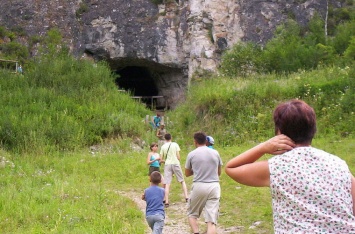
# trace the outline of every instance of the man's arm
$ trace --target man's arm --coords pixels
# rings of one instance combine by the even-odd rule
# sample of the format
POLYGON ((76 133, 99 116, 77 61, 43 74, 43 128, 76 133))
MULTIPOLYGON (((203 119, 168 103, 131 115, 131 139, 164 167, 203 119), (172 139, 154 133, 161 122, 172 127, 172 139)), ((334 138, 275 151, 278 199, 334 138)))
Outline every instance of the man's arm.
POLYGON ((156 136, 158 137, 162 136, 160 134, 160 130, 158 129, 156 133, 156 136))
POLYGON ((188 177, 193 175, 192 167, 189 155, 188 154, 185 164, 185 176, 188 177))
POLYGON ((185 168, 185 176, 188 177, 193 175, 193 171, 190 169, 185 168))
POLYGON ((180 151, 177 151, 176 154, 178 160, 180 161, 180 151))

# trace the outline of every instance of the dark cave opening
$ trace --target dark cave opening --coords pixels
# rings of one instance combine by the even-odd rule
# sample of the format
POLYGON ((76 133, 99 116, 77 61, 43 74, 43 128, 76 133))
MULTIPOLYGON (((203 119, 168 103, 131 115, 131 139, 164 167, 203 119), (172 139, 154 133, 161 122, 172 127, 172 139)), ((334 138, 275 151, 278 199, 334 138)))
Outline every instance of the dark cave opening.
POLYGON ((123 89, 130 92, 133 96, 138 98, 149 107, 156 105, 155 100, 150 97, 158 95, 158 89, 153 78, 149 69, 145 67, 133 66, 127 66, 115 72, 120 76, 115 80, 115 81, 119 88, 119 89, 123 89))

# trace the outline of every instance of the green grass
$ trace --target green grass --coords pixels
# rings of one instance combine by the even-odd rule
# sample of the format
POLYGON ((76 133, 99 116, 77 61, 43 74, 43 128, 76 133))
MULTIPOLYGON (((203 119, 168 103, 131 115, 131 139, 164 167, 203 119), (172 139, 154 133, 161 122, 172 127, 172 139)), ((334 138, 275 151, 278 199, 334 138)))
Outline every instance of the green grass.
MULTIPOLYGON (((146 158, 150 143, 157 140, 155 134, 143 120, 151 112, 125 94, 118 93, 113 78, 105 64, 94 65, 89 62, 74 61, 72 57, 59 57, 35 63, 27 69, 24 76, 18 76, 0 69, 1 108, 0 113, 0 183, 2 191, 0 195, 0 231, 7 233, 144 233, 145 227, 144 215, 130 199, 121 196, 118 192, 129 190, 140 192, 148 186, 146 158), (140 142, 144 149, 134 150, 132 144, 140 142)), ((188 152, 194 148, 192 136, 195 131, 202 130, 214 137, 216 149, 220 152, 224 163, 249 148, 274 135, 271 115, 274 108, 278 103, 291 98, 301 98, 313 106, 317 114, 318 132, 313 142, 314 146, 339 156, 348 162, 351 171, 355 174, 354 113, 354 88, 355 66, 347 67, 325 67, 310 71, 302 71, 288 75, 259 75, 246 78, 227 77, 214 77, 192 81, 188 91, 187 100, 176 109, 165 113, 168 118, 167 129, 180 146, 183 166, 188 152)), ((242 233, 272 233, 272 212, 269 188, 252 188, 237 184, 222 173, 221 180, 222 194, 220 224, 225 227, 243 226, 242 233), (248 228, 258 221, 262 223, 254 229, 248 228)), ((183 201, 181 185, 174 181, 171 190, 170 203, 183 201)), ((190 189, 192 178, 186 178, 187 184, 190 189)))
MULTIPOLYGON (((141 151, 122 154, 111 153, 102 148, 93 153, 88 151, 79 153, 35 156, 12 156, 1 150, 1 154, 7 161, 1 169, 0 183, 2 190, 0 197, 0 229, 5 233, 144 233, 145 227, 144 215, 131 200, 119 195, 117 191, 125 191, 130 190, 141 191, 148 186, 146 174, 148 170, 145 160, 148 148, 141 151)), ((238 184, 222 173, 221 182, 222 193, 219 223, 225 228, 237 226, 244 226, 242 233, 272 233, 272 213, 270 192, 268 188, 254 188, 238 184), (248 229, 256 221, 263 222, 254 229, 248 229)), ((344 159, 349 165, 351 171, 355 174, 355 144, 353 139, 344 139, 340 141, 328 138, 315 139, 313 146, 323 149, 344 159)), ((224 163, 253 145, 251 142, 242 145, 227 147, 216 146, 220 153, 224 163)), ((181 185, 173 180, 171 194, 171 203, 183 201, 181 185)), ((184 164, 188 151, 193 148, 192 143, 187 147, 182 147, 182 165, 184 164)), ((189 190, 191 185, 191 178, 186 179, 189 190)), ((176 139, 179 144, 181 139, 176 139)))
MULTIPOLYGON (((127 172, 126 168, 133 164, 142 167, 135 163, 136 159, 130 155, 120 157, 116 154, 93 154, 88 152, 79 154, 53 155, 49 157, 45 155, 35 157, 31 156, 6 158, 9 162, 1 170, 0 183, 3 191, 0 196, 0 229, 5 233, 136 233, 143 233, 145 228, 143 221, 143 215, 131 200, 118 195, 117 191, 130 185, 127 181, 133 181, 135 176, 127 172)), ((146 178, 133 167, 136 174, 141 179, 146 178)))

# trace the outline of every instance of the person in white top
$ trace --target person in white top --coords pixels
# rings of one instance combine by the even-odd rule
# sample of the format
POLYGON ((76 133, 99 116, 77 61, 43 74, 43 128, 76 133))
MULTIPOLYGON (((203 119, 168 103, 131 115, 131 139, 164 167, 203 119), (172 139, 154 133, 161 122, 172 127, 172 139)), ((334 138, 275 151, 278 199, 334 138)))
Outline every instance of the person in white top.
POLYGON ((165 163, 164 170, 164 182, 163 182, 165 190, 165 207, 169 207, 169 199, 170 185, 172 181, 173 175, 174 174, 176 175, 176 179, 181 183, 186 203, 188 200, 188 196, 186 184, 184 178, 180 164, 180 147, 176 142, 172 142, 172 135, 168 133, 164 135, 165 140, 165 144, 161 147, 160 154, 161 162, 165 163))
POLYGON ((354 214, 355 208, 355 180, 346 163, 338 157, 312 147, 311 143, 316 131, 316 117, 313 108, 301 100, 291 100, 277 106, 273 115, 276 136, 246 151, 229 161, 225 167, 226 174, 239 183, 256 187, 271 187, 274 228, 275 234, 284 233, 355 233, 355 218, 354 214), (277 155, 268 160, 256 161, 265 154, 272 154, 277 155))

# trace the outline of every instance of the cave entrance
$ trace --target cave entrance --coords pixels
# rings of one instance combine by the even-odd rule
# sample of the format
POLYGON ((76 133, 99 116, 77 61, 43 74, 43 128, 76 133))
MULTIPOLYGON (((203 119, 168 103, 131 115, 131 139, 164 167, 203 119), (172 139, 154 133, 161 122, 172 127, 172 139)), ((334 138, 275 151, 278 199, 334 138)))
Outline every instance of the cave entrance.
POLYGON ((163 106, 157 106, 157 98, 165 98, 162 96, 158 96, 159 91, 156 85, 156 82, 149 69, 150 68, 135 66, 128 66, 116 71, 119 76, 115 81, 119 88, 129 91, 133 96, 133 98, 141 100, 145 104, 152 109, 157 109, 166 108, 163 106))

